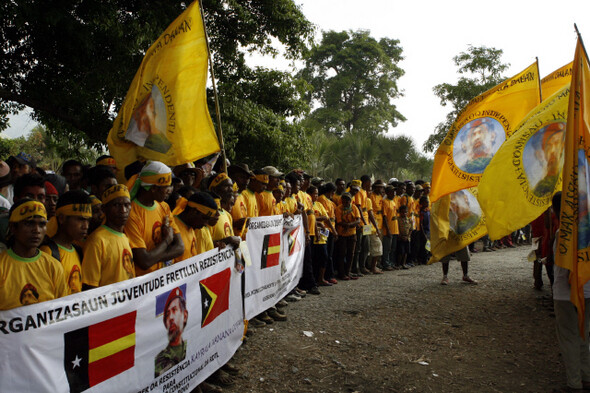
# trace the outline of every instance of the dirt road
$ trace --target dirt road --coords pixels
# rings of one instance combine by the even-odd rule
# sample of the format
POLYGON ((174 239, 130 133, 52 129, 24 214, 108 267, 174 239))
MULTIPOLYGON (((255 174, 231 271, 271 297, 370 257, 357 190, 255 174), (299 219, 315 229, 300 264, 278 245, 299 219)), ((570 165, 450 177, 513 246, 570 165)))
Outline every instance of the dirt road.
POLYGON ((449 274, 450 286, 439 285, 442 276, 440 264, 364 277, 355 282, 342 282, 332 287, 323 289, 321 296, 310 296, 287 307, 289 320, 258 329, 233 359, 243 370, 234 387, 223 389, 227 392, 516 392, 548 392, 564 384, 565 376, 556 343, 548 280, 543 291, 532 290, 532 264, 526 260, 529 246, 474 254, 470 266, 470 276, 479 281, 479 285, 462 284, 460 263, 452 260, 449 274))

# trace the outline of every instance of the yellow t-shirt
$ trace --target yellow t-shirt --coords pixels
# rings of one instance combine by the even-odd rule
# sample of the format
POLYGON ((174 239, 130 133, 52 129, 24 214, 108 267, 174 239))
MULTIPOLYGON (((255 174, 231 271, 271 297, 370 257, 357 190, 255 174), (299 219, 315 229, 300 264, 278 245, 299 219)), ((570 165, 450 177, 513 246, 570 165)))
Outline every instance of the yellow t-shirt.
POLYGON ((258 207, 259 216, 269 216, 273 215, 273 209, 276 204, 276 201, 271 191, 264 191, 256 194, 255 193, 258 207))
POLYGON ((286 210, 284 211, 294 214, 297 210, 297 201, 294 196, 290 196, 290 197, 285 198, 283 202, 286 204, 286 210))
POLYGON ((332 198, 333 203, 337 206, 341 204, 341 195, 334 193, 334 194, 332 198))
MULTIPOLYGON (((67 284, 68 294, 81 292, 82 288, 81 263, 78 253, 73 246, 69 249, 68 249, 63 246, 56 243, 60 256, 60 261, 64 270, 64 277, 67 284)), ((51 256, 52 256, 52 252, 49 246, 45 245, 39 247, 41 251, 51 256)))
MULTIPOLYGON (((354 197, 352 202, 356 205, 361 209, 363 218, 364 218, 365 224, 370 224, 369 217, 368 219, 367 202, 367 194, 365 190, 361 189, 354 197)), ((364 225, 362 219, 359 225, 359 226, 360 226, 364 225)))
MULTIPOLYGON (((325 231, 329 226, 317 221, 318 230, 314 239, 314 244, 326 244, 328 238, 325 231)), ((317 202, 313 203, 314 216, 317 220, 317 217, 328 217, 328 213, 324 207, 320 202, 316 201, 317 202)))
POLYGON ((381 231, 383 230, 383 197, 372 192, 369 197, 372 205, 372 209, 373 215, 377 224, 378 229, 381 231))
POLYGON ((298 201, 304 205, 304 209, 307 215, 308 219, 308 228, 310 236, 315 236, 315 231, 316 221, 313 209, 313 203, 310 195, 300 190, 296 197, 298 201))
MULTIPOLYGON (((161 241, 161 229, 163 218, 169 216, 169 224, 172 228, 175 235, 180 232, 171 214, 170 208, 167 203, 154 201, 154 204, 150 207, 145 206, 135 199, 133 199, 131 209, 127 223, 125 227, 125 231, 132 249, 137 248, 144 248, 149 251, 155 248, 161 241)), ((136 276, 140 276, 156 270, 164 266, 164 260, 155 264, 147 270, 142 269, 136 265, 135 270, 136 276)))
POLYGON ((127 280, 135 277, 135 267, 133 261, 132 249, 126 235, 111 228, 103 224, 93 232, 87 239, 84 245, 84 256, 82 264, 83 283, 95 287, 99 287, 127 280))
POLYGON ((412 229, 415 229, 415 217, 414 206, 415 202, 413 197, 408 195, 409 194, 405 194, 399 197, 398 205, 398 208, 403 205, 407 206, 407 216, 409 217, 412 224, 412 229))
POLYGON ((244 199, 244 203, 246 207, 247 213, 247 217, 258 217, 259 215, 258 204, 255 193, 249 189, 247 189, 243 191, 241 195, 243 195, 244 199))
POLYGON ((398 221, 397 204, 395 199, 384 198, 382 204, 384 221, 387 223, 390 235, 399 235, 398 221))
MULTIPOLYGON (((323 206, 333 226, 335 227, 335 211, 336 205, 329 199, 324 195, 320 195, 322 196, 319 196, 318 200, 323 206)), ((327 226, 326 227, 330 230, 328 231, 332 232, 332 229, 327 226)))
POLYGON ((339 236, 349 236, 356 235, 356 227, 345 228, 337 224, 339 223, 350 223, 355 221, 360 218, 359 210, 354 206, 351 205, 348 210, 345 210, 343 205, 338 205, 335 210, 336 222, 337 226, 336 226, 339 236))
POLYGON ((7 310, 26 305, 55 299, 69 295, 62 266, 59 261, 47 254, 40 251, 33 258, 23 258, 15 254, 11 248, 0 254, 0 310, 7 310))
POLYGON ((277 203, 273 208, 272 215, 282 215, 286 210, 287 212, 287 207, 283 200, 282 202, 277 203))
MULTIPOLYGON (((241 193, 236 196, 235 202, 233 206, 231 211, 232 223, 239 220, 243 218, 247 218, 248 216, 245 198, 241 193)), ((241 236, 242 228, 235 228, 234 231, 237 236, 241 236)))
POLYGON ((195 234, 196 238, 196 245, 197 255, 213 249, 214 247, 213 240, 210 232, 207 226, 202 227, 204 228, 198 229, 194 229, 195 234))
POLYGON ((220 215, 219 219, 214 227, 208 226, 210 232, 213 240, 216 241, 232 236, 234 236, 233 224, 233 220, 231 215, 224 209, 220 208, 220 215))
POLYGON ((179 229, 184 245, 184 253, 178 257, 174 259, 174 263, 180 262, 185 260, 197 254, 196 237, 194 229, 185 224, 178 216, 174 216, 175 223, 179 229))
POLYGON ((58 228, 58 224, 56 216, 52 216, 48 221, 46 227, 46 236, 49 238, 53 238, 57 233, 58 228))

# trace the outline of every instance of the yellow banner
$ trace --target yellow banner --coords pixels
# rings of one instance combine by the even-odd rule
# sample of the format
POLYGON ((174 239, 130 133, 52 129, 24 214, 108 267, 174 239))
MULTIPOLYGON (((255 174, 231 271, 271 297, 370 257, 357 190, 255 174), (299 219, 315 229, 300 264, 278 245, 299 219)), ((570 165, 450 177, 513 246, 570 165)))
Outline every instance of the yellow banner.
POLYGON ((206 89, 208 55, 203 23, 201 19, 198 1, 195 1, 169 26, 148 50, 133 80, 107 139, 110 151, 120 169, 138 159, 160 161, 170 166, 182 164, 193 161, 220 150, 215 131, 207 108, 206 89))
POLYGON ((558 69, 541 79, 541 85, 543 101, 545 100, 564 87, 570 85, 571 81, 572 63, 570 63, 558 69))
POLYGON ((531 222, 550 206, 553 194, 561 190, 563 162, 564 158, 563 151, 569 96, 569 86, 566 86, 534 109, 520 124, 514 133, 501 147, 494 156, 485 171, 478 187, 478 200, 486 218, 486 223, 489 235, 492 240, 499 239, 531 222))
POLYGON ((428 263, 431 264, 479 239, 487 233, 484 216, 477 200, 478 189, 474 187, 469 189, 460 190, 444 196, 432 204, 431 209, 431 219, 430 223, 431 229, 431 249, 432 257, 428 263))
POLYGON ((465 107, 459 115, 436 152, 433 170, 430 198, 434 202, 443 196, 462 189, 477 186, 485 168, 501 145, 513 132, 515 127, 529 111, 539 103, 539 79, 537 63, 534 63, 520 73, 471 100, 465 107))
POLYGON ((588 160, 590 152, 590 84, 590 68, 580 39, 578 39, 572 70, 571 89, 569 103, 565 142, 565 159, 563 173, 564 180, 561 205, 559 234, 555 262, 558 266, 570 270, 571 301, 577 307, 580 332, 583 332, 584 314, 584 299, 583 286, 590 278, 590 223, 589 218, 590 196, 590 170, 588 160))

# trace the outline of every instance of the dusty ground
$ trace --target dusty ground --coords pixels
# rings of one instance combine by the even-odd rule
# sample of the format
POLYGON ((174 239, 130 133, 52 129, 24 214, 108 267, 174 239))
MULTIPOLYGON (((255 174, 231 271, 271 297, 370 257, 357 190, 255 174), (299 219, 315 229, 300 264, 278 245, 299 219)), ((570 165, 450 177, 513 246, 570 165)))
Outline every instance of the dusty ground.
POLYGON ((310 296, 287 307, 289 319, 255 331, 233 359, 244 371, 233 388, 224 388, 226 392, 526 392, 548 392, 564 384, 565 376, 555 340, 554 321, 550 306, 548 280, 543 291, 532 290, 532 264, 525 259, 530 246, 473 254, 469 274, 480 283, 474 286, 461 283, 461 264, 452 260, 449 274, 450 286, 439 285, 442 275, 440 264, 364 277, 354 282, 342 282, 332 287, 323 289, 320 296, 310 296), (305 336, 303 331, 314 332, 312 337, 305 336))

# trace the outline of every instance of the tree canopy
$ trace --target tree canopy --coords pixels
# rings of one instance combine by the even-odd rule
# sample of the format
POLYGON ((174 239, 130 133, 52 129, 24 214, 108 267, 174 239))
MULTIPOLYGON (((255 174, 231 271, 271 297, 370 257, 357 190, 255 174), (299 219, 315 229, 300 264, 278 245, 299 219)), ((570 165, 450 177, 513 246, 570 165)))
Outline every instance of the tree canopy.
POLYGON ((444 83, 438 85, 433 88, 435 95, 440 98, 442 107, 451 104, 452 110, 447 115, 445 121, 438 124, 434 132, 426 141, 423 146, 425 151, 433 151, 437 149, 463 107, 468 104, 470 100, 495 86, 506 78, 502 75, 508 68, 510 64, 503 63, 501 59, 503 53, 502 49, 489 48, 484 46, 480 47, 469 46, 466 52, 462 52, 453 58, 454 63, 458 68, 457 72, 462 75, 456 84, 444 83))
MULTIPOLYGON (((112 122, 146 50, 159 35, 186 7, 186 1, 157 1, 117 0, 64 2, 55 0, 17 0, 1 3, 0 37, 3 55, 0 59, 0 130, 7 126, 7 114, 16 112, 25 105, 33 108, 33 117, 58 138, 77 139, 93 146, 104 144, 112 122)), ((278 133, 286 138, 272 136, 275 143, 284 143, 283 139, 292 139, 298 132, 286 118, 305 111, 305 104, 295 90, 286 84, 291 80, 289 74, 251 68, 245 63, 246 53, 253 51, 272 55, 278 53, 275 42, 284 47, 288 57, 299 58, 312 37, 313 27, 292 0, 260 1, 202 0, 222 105, 224 127, 232 141, 235 155, 242 156, 243 137, 252 137, 247 133, 255 131, 262 140, 270 140, 269 132, 278 133), (279 90, 281 99, 272 100, 260 92, 279 90), (261 118, 267 119, 266 128, 261 128, 261 118)), ((264 157, 259 151, 248 158, 255 161, 264 157)))
POLYGON ((375 134, 383 133, 391 126, 395 127, 399 121, 405 120, 392 101, 402 95, 397 83, 404 72, 397 64, 402 60, 402 48, 398 40, 383 37, 378 41, 367 31, 361 31, 324 32, 320 43, 312 46, 311 50, 305 56, 305 68, 300 75, 313 87, 307 96, 312 106, 317 106, 308 119, 308 124, 340 136, 354 131, 375 134))

